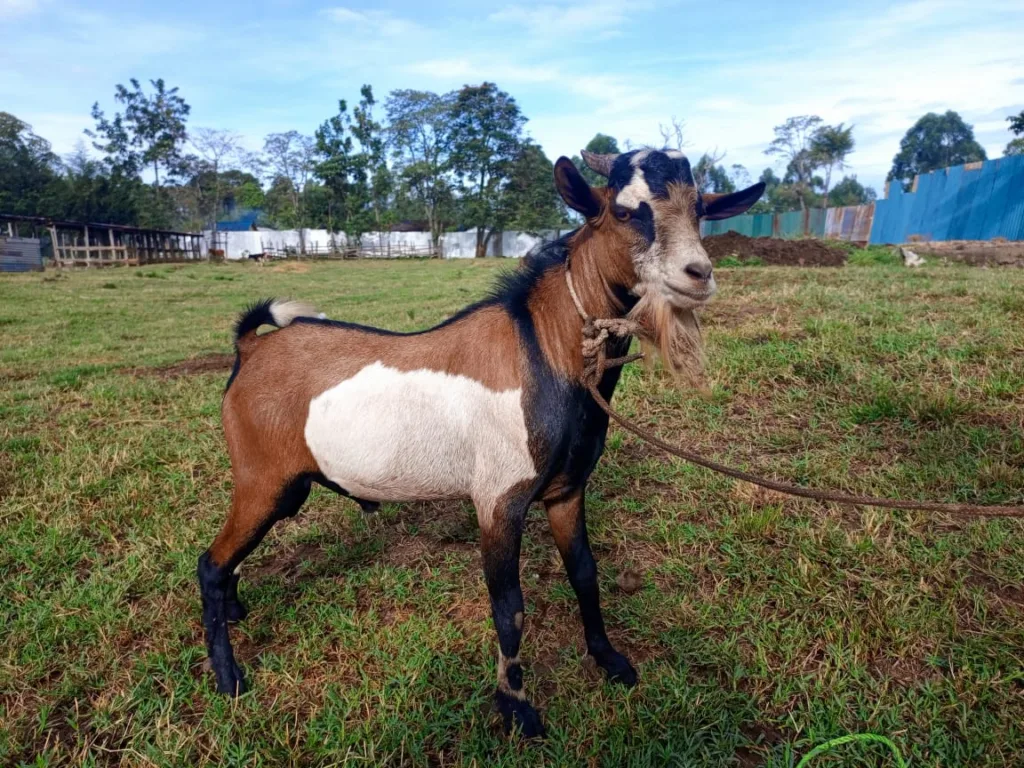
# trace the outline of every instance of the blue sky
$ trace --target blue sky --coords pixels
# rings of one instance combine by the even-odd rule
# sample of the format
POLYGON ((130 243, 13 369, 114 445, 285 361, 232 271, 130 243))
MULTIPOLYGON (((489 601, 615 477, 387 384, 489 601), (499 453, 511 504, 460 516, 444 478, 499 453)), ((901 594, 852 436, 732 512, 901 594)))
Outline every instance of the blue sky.
POLYGON ((924 112, 956 109, 969 121, 991 156, 999 156, 1009 138, 1005 116, 1024 109, 1024 1, 913 0, 909 2, 663 2, 659 0, 555 2, 398 2, 380 5, 292 0, 199 2, 0 0, 0 21, 6 32, 0 63, 0 108, 30 123, 62 153, 69 152, 91 122, 88 111, 95 100, 110 112, 115 82, 160 77, 179 88, 193 109, 190 125, 234 129, 255 150, 266 133, 294 129, 309 133, 335 110, 338 97, 356 101, 361 83, 372 83, 379 98, 395 87, 443 91, 487 79, 515 95, 529 121, 527 129, 551 157, 574 153, 598 131, 640 144, 661 142, 658 126, 674 116, 685 121, 688 155, 715 148, 756 175, 775 161, 762 154, 775 125, 792 115, 816 113, 829 122, 855 123, 856 148, 849 171, 879 188, 906 129, 924 112))

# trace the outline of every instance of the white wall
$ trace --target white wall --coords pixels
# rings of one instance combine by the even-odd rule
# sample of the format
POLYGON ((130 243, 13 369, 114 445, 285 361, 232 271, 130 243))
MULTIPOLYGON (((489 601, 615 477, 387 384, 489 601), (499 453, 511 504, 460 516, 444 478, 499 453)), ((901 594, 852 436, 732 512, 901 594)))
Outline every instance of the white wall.
MULTIPOLYGON (((251 255, 261 254, 266 250, 300 249, 299 230, 262 230, 254 232, 218 232, 217 241, 222 248, 226 241, 225 258, 232 260, 244 259, 251 255)), ((555 239, 560 235, 560 230, 546 230, 538 236, 523 232, 507 231, 494 234, 488 244, 487 255, 520 258, 541 243, 555 239)), ((427 250, 431 244, 430 232, 368 232, 362 236, 361 241, 364 247, 383 250, 385 258, 388 245, 397 251, 408 249, 427 250)), ((474 258, 476 249, 476 231, 444 233, 441 238, 442 258, 474 258)), ((323 250, 331 247, 332 241, 337 248, 348 242, 345 233, 330 233, 326 230, 304 229, 302 233, 306 248, 323 250)), ((203 233, 203 253, 207 252, 212 245, 210 230, 203 233)))

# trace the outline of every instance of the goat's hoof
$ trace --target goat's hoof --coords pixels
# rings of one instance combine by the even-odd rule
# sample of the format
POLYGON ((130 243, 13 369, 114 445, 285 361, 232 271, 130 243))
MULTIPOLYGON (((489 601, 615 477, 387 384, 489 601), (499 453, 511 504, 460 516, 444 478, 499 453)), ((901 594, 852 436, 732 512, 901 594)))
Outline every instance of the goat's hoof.
POLYGON ((525 699, 520 699, 499 690, 495 693, 496 708, 502 717, 505 734, 511 734, 515 729, 524 739, 540 739, 545 738, 546 732, 540 715, 532 705, 525 699))
POLYGON ((636 670, 624 655, 615 651, 611 651, 594 658, 598 665, 605 671, 608 681, 623 685, 629 689, 636 685, 638 678, 636 670))
POLYGON ((241 601, 229 601, 226 604, 225 608, 226 618, 229 623, 237 623, 242 621, 248 616, 248 610, 241 601))
POLYGON ((247 691, 247 687, 242 670, 233 660, 227 669, 222 672, 215 670, 216 678, 216 689, 218 693, 225 694, 234 697, 239 697, 247 691))

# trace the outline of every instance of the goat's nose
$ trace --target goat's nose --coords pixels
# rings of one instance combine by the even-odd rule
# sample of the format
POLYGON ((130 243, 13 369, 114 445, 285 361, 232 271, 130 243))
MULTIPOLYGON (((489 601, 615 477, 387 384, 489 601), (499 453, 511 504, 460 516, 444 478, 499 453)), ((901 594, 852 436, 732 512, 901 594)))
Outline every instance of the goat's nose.
POLYGON ((684 272, 693 279, 706 282, 712 277, 713 267, 709 261, 705 263, 691 263, 685 267, 684 272))

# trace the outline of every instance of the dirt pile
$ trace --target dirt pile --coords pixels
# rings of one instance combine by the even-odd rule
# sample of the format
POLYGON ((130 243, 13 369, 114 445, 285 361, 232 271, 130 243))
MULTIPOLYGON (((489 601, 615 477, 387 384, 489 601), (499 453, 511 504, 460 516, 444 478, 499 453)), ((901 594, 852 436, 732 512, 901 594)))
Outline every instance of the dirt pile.
POLYGON ((751 238, 735 232, 729 232, 724 234, 705 237, 702 242, 712 262, 717 264, 723 258, 733 256, 742 261, 756 259, 767 265, 792 266, 842 266, 846 260, 846 251, 827 244, 821 240, 809 239, 791 240, 765 237, 751 238))

